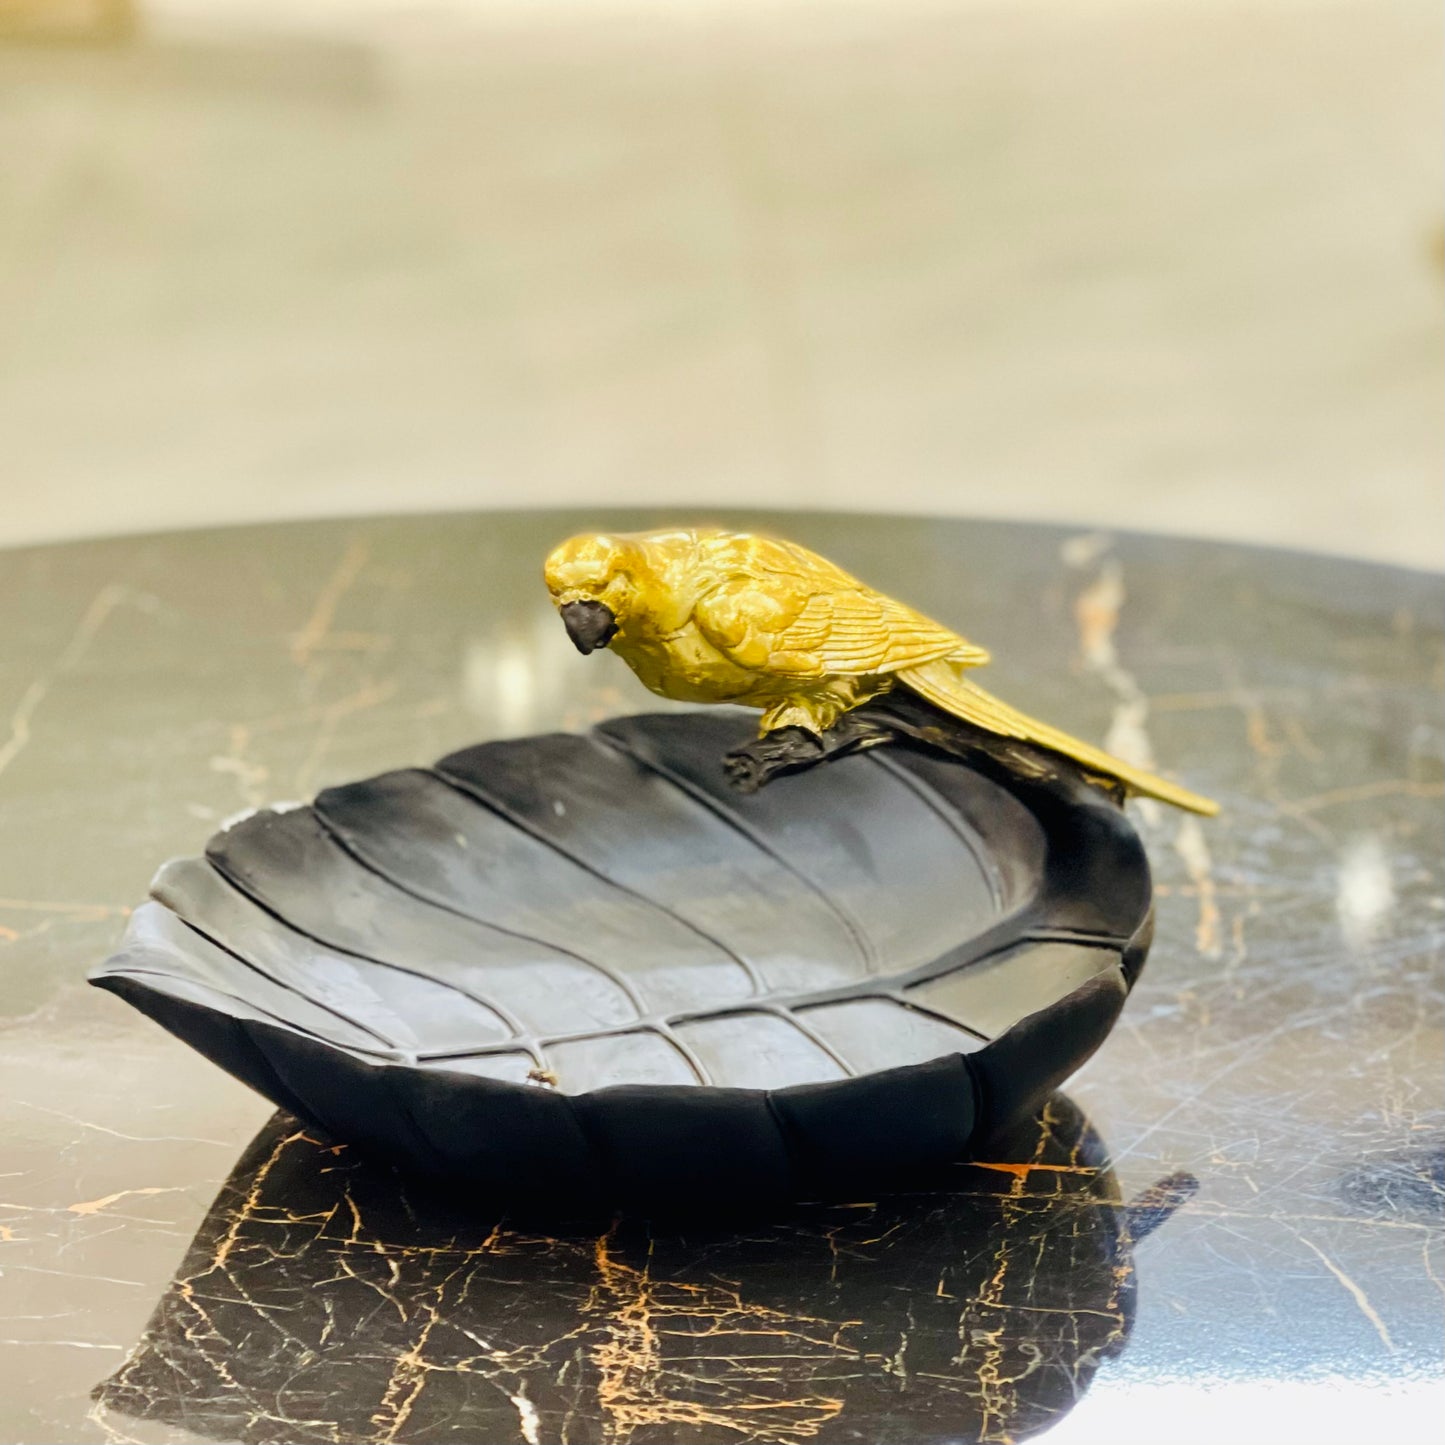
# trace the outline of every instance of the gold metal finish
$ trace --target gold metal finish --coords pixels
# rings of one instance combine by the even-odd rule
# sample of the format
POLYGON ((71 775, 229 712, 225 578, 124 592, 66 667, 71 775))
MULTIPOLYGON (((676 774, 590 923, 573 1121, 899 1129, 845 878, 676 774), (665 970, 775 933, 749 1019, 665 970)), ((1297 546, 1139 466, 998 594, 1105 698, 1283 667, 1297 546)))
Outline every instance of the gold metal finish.
POLYGON ((1154 776, 1014 709, 974 684, 965 674, 990 660, 988 652, 795 543, 759 536, 704 528, 629 534, 582 534, 559 545, 545 561, 545 581, 574 642, 584 653, 606 645, 626 661, 646 687, 663 697, 686 702, 737 704, 762 708, 761 733, 794 726, 822 735, 846 712, 901 684, 942 710, 982 729, 1051 749, 1133 792, 1209 816, 1218 812, 1215 802, 1154 776))

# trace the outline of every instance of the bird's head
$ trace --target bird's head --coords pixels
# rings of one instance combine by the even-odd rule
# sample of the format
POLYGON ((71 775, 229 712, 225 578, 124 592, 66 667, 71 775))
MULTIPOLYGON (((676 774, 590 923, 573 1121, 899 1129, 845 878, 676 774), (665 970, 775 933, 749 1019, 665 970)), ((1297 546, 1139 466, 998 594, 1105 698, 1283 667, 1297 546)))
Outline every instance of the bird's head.
POLYGON ((644 545, 637 539, 616 534, 582 534, 568 539, 550 553, 544 565, 544 579, 570 638, 579 651, 585 655, 607 645, 619 630, 638 617, 642 607, 649 570, 644 545))

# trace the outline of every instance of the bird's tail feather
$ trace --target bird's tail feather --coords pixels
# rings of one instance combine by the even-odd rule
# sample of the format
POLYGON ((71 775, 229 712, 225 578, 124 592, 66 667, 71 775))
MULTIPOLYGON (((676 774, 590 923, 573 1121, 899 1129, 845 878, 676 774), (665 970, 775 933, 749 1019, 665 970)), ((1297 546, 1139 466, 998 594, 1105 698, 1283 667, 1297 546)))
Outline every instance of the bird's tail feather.
POLYGON ((1154 798, 1208 817, 1218 813, 1217 803, 1133 766, 1089 744, 1023 714, 970 681, 946 659, 898 671, 896 679, 939 708, 981 728, 1004 736, 1027 741, 1062 754, 1085 767, 1088 771, 1118 780, 1131 792, 1154 798))

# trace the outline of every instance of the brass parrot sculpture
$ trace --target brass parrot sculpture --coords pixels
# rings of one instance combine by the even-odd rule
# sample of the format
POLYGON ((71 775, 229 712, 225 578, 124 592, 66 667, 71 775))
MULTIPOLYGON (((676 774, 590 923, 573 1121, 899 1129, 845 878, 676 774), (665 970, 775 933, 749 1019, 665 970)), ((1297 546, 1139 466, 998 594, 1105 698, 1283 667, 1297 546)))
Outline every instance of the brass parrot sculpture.
POLYGON ((793 726, 821 736, 845 713, 901 685, 945 712, 988 732, 1053 750, 1126 790, 1209 816, 1219 811, 1215 803, 1019 712, 970 681, 967 672, 990 661, 988 652, 795 543, 762 536, 709 529, 679 529, 630 534, 610 533, 577 535, 555 548, 545 561, 545 582, 574 645, 584 654, 610 646, 653 693, 682 702, 738 704, 762 708, 761 734, 793 726))

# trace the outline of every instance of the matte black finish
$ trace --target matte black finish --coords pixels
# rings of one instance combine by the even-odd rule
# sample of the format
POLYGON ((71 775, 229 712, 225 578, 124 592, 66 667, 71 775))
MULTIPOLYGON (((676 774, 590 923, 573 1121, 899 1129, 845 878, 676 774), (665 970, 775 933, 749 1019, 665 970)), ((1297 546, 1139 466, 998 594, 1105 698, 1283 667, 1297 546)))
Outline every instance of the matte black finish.
POLYGON ((1120 1011, 1145 946, 1150 884, 1142 846, 1114 803, 1064 764, 977 772, 902 731, 889 751, 844 758, 747 795, 727 782, 721 759, 753 733, 749 714, 716 710, 618 718, 583 736, 559 734, 477 745, 437 763, 323 791, 311 807, 255 813, 212 839, 205 856, 163 867, 118 952, 92 975, 235 1075, 332 1137, 494 1198, 622 1203, 641 1209, 718 1209, 887 1189, 959 1160, 1026 1116, 1100 1044, 1120 1011))

